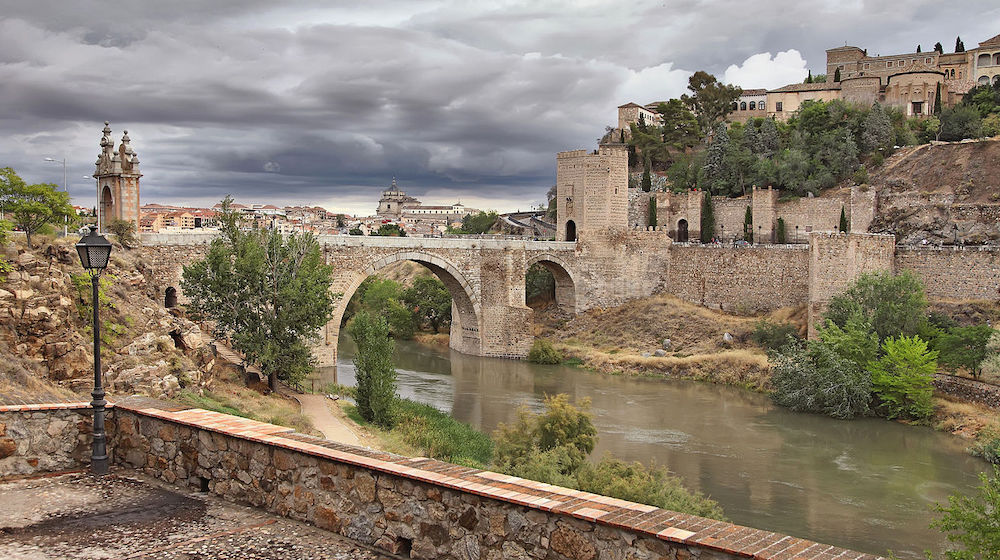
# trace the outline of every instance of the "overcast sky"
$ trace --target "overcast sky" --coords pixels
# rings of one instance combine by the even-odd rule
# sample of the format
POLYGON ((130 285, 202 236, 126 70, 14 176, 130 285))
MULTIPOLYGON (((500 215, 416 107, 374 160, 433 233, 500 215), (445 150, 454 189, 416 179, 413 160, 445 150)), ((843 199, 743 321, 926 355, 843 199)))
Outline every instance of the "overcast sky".
POLYGON ((67 158, 69 189, 77 204, 92 206, 96 195, 92 177, 103 121, 109 119, 117 142, 126 128, 142 163, 142 202, 212 204, 229 192, 242 202, 319 204, 334 210, 372 214, 380 191, 396 176, 402 189, 432 204, 453 202, 505 211, 537 205, 555 179, 555 151, 594 147, 605 126, 615 123, 618 104, 668 99, 683 94, 689 74, 701 68, 742 87, 778 87, 825 69, 825 49, 849 43, 882 54, 911 52, 919 42, 927 51, 939 40, 950 53, 959 34, 969 49, 1000 32, 1000 8, 995 0, 866 2, 858 1, 737 2, 728 0, 456 2, 415 0, 330 2, 191 0, 120 2, 44 0, 0 0, 0 166, 12 166, 29 182, 62 182, 62 165, 43 162, 44 157, 67 158))

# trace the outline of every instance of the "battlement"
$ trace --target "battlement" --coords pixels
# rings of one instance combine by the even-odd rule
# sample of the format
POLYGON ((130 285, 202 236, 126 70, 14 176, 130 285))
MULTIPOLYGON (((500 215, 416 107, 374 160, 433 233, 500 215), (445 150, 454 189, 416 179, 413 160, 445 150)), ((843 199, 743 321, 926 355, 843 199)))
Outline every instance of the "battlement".
POLYGON ((572 150, 568 151, 558 152, 556 155, 557 159, 566 159, 582 157, 591 153, 586 150, 572 150))

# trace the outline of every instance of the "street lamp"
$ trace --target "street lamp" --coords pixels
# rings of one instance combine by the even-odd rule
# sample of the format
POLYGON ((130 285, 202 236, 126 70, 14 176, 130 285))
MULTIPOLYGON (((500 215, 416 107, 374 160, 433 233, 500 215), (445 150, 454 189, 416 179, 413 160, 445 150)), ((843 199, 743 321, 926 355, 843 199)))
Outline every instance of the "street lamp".
POLYGON ((91 473, 101 475, 108 473, 108 460, 105 429, 105 393, 102 384, 100 346, 99 297, 99 277, 108 264, 112 246, 108 240, 97 232, 97 226, 91 225, 89 232, 75 245, 83 266, 90 274, 92 285, 94 352, 94 387, 91 404, 94 410, 92 455, 91 460, 91 473))
MULTIPOLYGON (((66 169, 66 161, 65 156, 61 161, 51 157, 46 157, 43 161, 57 163, 61 163, 63 167, 63 187, 64 191, 68 194, 67 176, 66 169)), ((64 237, 68 235, 68 217, 64 217, 64 237)))

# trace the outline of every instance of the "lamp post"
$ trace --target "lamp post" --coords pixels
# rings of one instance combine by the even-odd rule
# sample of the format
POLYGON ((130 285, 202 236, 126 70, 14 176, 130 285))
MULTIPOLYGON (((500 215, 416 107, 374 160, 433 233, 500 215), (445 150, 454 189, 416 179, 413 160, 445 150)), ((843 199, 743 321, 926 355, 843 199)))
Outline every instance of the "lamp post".
POLYGON ((99 294, 99 279, 102 272, 107 267, 112 246, 108 240, 97 232, 97 226, 90 225, 90 231, 75 245, 83 267, 90 273, 92 285, 94 352, 94 387, 91 404, 94 410, 92 455, 91 460, 91 473, 102 476, 108 472, 108 460, 105 429, 105 394, 102 383, 100 347, 99 294))
MULTIPOLYGON (((43 160, 47 162, 57 163, 61 163, 63 168, 63 187, 64 191, 68 194, 67 176, 66 167, 66 161, 65 156, 61 161, 51 157, 47 157, 43 160)), ((68 235, 68 217, 64 217, 64 237, 68 235)))

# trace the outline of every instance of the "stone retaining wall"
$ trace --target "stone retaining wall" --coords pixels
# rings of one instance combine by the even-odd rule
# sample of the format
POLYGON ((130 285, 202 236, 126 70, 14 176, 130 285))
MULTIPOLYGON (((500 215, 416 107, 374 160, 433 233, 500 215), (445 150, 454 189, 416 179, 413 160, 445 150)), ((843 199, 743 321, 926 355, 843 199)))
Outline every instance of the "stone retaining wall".
POLYGON ((81 468, 89 462, 91 453, 92 409, 87 402, 40 405, 17 405, 0 407, 0 479, 81 468))
POLYGON ((979 403, 995 409, 1000 409, 1000 387, 950 375, 936 374, 933 380, 933 384, 935 389, 949 395, 968 401, 979 403))

